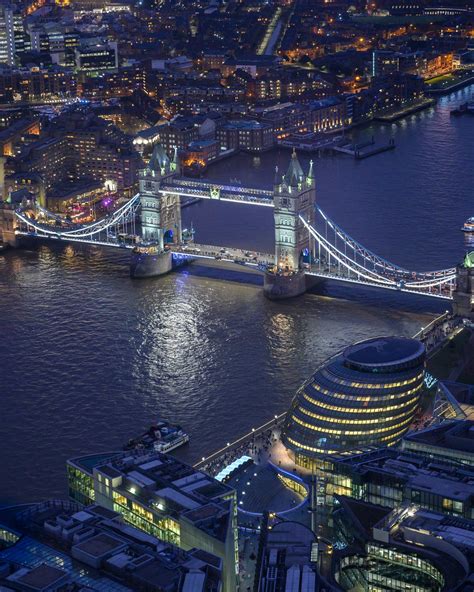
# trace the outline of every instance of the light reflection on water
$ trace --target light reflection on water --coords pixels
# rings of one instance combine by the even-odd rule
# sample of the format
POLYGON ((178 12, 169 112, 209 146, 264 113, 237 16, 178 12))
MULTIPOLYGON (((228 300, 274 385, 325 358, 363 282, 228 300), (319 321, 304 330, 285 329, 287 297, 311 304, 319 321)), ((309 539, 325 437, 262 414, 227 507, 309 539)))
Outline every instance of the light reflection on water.
MULTIPOLYGON (((131 281, 123 254, 111 254, 97 248, 42 246, 36 251, 11 252, 0 259, 0 356, 4 389, 2 393, 0 470, 3 500, 27 500, 66 495, 64 461, 73 455, 116 448, 161 416, 181 423, 191 434, 191 445, 178 454, 192 461, 287 408, 297 387, 319 363, 349 343, 377 334, 414 334, 440 306, 435 302, 410 296, 359 291, 356 300, 347 300, 351 289, 335 286, 321 288, 323 295, 308 294, 292 302, 267 302, 255 277, 252 283, 211 279, 195 267, 151 281, 131 281)), ((450 101, 444 98, 440 106, 387 127, 375 128, 376 137, 396 136, 397 149, 359 163, 343 157, 322 157, 316 161, 318 202, 340 225, 369 247, 398 263, 424 269, 454 265, 466 249, 460 227, 468 216, 474 215, 472 198, 474 139, 472 118, 448 118, 452 102, 465 100, 465 90, 450 101)), ((273 237, 271 214, 264 209, 203 203, 186 209, 186 221, 192 220, 202 242, 271 248, 273 237)), ((281 168, 290 155, 263 154, 259 161, 245 154, 219 164, 211 173, 219 179, 239 178, 257 187, 271 184, 276 158, 281 168)), ((372 127, 357 134, 373 134, 372 127)))

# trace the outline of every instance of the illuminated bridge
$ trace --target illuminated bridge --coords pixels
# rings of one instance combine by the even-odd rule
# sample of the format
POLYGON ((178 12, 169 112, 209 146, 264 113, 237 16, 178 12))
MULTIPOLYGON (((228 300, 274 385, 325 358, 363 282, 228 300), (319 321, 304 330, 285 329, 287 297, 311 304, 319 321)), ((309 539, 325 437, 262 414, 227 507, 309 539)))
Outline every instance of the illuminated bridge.
POLYGON ((315 182, 312 165, 305 174, 294 153, 285 174, 279 175, 277 170, 273 189, 267 190, 221 184, 206 180, 190 180, 179 176, 177 167, 158 145, 154 151, 149 165, 140 173, 140 192, 106 217, 89 224, 75 225, 35 204, 27 204, 15 211, 15 235, 127 249, 132 250, 132 276, 161 275, 184 260, 217 259, 260 270, 265 274, 265 290, 268 297, 283 298, 303 293, 310 283, 322 278, 354 284, 412 293, 448 300, 459 291, 460 268, 468 269, 469 278, 461 291, 472 307, 473 279, 468 265, 430 271, 417 271, 406 269, 374 253, 348 234, 315 203, 315 182), (197 244, 183 237, 181 225, 181 196, 272 208, 275 222, 275 253, 264 253, 227 247, 197 244))

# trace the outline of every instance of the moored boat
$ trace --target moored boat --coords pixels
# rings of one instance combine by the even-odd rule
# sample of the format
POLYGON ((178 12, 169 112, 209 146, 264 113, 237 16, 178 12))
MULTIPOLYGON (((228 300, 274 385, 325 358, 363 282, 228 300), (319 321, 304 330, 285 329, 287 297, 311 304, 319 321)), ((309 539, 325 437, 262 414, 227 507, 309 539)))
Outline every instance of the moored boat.
POLYGON ((189 441, 189 435, 178 425, 173 425, 166 421, 162 420, 158 420, 144 433, 136 438, 129 440, 124 447, 125 450, 151 450, 164 453, 169 452, 183 445, 189 441))
POLYGON ((468 218, 461 229, 464 232, 470 233, 474 233, 474 217, 469 217, 471 218, 468 218))

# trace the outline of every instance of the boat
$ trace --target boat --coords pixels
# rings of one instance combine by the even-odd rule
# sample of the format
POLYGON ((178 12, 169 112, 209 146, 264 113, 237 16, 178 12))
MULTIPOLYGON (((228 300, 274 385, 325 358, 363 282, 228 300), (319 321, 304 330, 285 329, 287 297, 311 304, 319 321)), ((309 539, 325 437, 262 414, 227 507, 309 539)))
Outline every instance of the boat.
POLYGON ((130 439, 124 447, 124 450, 146 450, 167 453, 189 442, 189 435, 179 425, 175 425, 163 420, 158 420, 145 432, 136 438, 130 439))
POLYGON ((472 100, 460 105, 458 108, 451 111, 451 115, 455 116, 459 116, 465 114, 467 114, 474 115, 474 100, 472 100))
POLYGON ((469 217, 471 218, 468 218, 461 229, 464 232, 470 233, 474 233, 474 217, 469 217))

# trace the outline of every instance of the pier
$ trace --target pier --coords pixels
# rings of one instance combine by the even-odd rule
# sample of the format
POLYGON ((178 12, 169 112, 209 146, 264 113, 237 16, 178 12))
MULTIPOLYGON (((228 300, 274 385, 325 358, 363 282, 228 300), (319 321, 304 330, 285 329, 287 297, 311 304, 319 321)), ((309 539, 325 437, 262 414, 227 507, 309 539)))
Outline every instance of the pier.
POLYGON ((332 146, 333 151, 353 156, 357 160, 364 159, 386 151, 393 150, 396 146, 393 137, 389 140, 388 144, 377 145, 373 136, 370 141, 354 144, 344 143, 346 144, 332 146))

